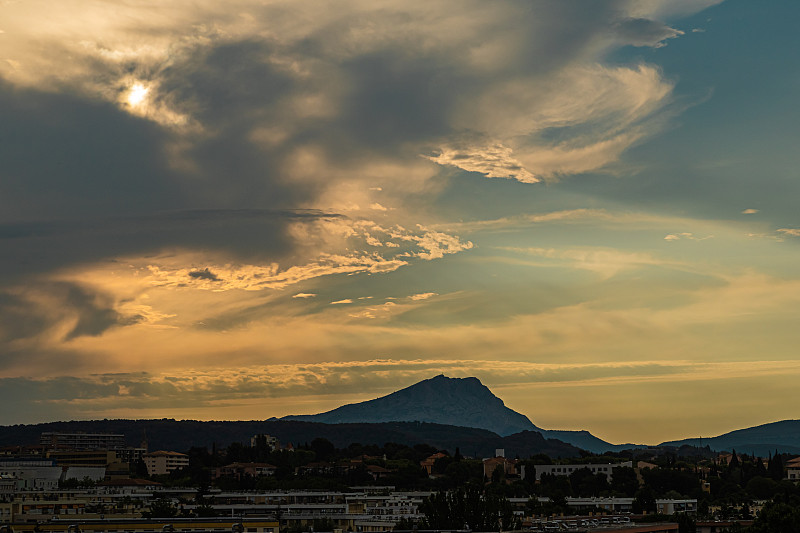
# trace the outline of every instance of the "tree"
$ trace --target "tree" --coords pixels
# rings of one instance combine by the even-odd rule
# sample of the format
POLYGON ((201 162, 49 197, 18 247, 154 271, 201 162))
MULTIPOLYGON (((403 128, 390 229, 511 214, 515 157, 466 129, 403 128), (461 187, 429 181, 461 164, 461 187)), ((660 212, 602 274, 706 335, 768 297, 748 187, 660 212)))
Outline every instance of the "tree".
POLYGON ((328 440, 324 438, 316 438, 312 440, 310 448, 316 455, 317 461, 326 461, 334 456, 336 449, 334 445, 328 440))
POLYGON ((754 533, 797 533, 800 529, 800 509, 795 506, 791 506, 784 503, 772 503, 765 505, 758 517, 749 530, 754 533))
POLYGON ((696 533, 696 523, 688 514, 682 513, 678 513, 674 515, 674 519, 678 524, 678 533, 696 533))
POLYGON ((627 497, 633 497, 639 487, 639 481, 635 470, 630 467, 618 467, 613 470, 613 475, 610 486, 613 491, 624 494, 627 497))
POLYGON ((777 490, 778 484, 776 481, 768 477, 756 476, 749 480, 746 485, 745 488, 749 496, 755 499, 764 500, 771 498, 777 490))
POLYGON ((177 514, 178 510, 169 498, 161 497, 151 502, 150 506, 150 510, 142 513, 143 517, 148 518, 174 518, 177 514))
POLYGON ((639 490, 634 497, 633 508, 634 513, 653 513, 657 511, 655 494, 652 488, 646 485, 646 486, 639 490))
POLYGON ((776 449, 775 455, 771 457, 768 464, 767 469, 769 476, 776 481, 780 481, 784 476, 784 471, 782 458, 776 449))
POLYGON ((216 509, 215 509, 210 505, 206 503, 200 505, 195 508, 195 512, 196 516, 201 517, 215 517, 219 515, 216 509))
POLYGON ((569 476, 570 483, 574 495, 579 496, 599 496, 601 492, 608 490, 609 487, 607 477, 601 473, 595 474, 590 469, 585 467, 574 471, 569 476))
POLYGON ((738 458, 738 456, 734 448, 732 451, 732 456, 730 461, 728 465, 728 469, 731 470, 735 468, 739 468, 740 466, 740 462, 738 458))
POLYGON ((519 521, 515 519, 510 502, 504 497, 483 494, 480 489, 473 485, 466 488, 448 492, 438 492, 425 499, 420 509, 426 517, 423 526, 427 529, 464 529, 465 527, 474 531, 496 531, 500 529, 514 529, 519 527, 519 521))

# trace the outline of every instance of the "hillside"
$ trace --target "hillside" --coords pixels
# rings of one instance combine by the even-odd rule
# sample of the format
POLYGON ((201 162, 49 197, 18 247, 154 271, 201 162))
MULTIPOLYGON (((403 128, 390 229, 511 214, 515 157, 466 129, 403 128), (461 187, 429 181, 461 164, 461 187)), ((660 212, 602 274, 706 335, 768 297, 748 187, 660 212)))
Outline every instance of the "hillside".
POLYGON ((47 431, 84 432, 108 432, 125 434, 129 445, 138 445, 146 432, 150 450, 162 449, 184 451, 196 446, 210 449, 214 446, 223 447, 233 442, 249 443, 250 437, 256 434, 265 433, 275 436, 283 443, 304 444, 318 437, 329 439, 337 447, 342 448, 352 443, 383 445, 388 442, 410 445, 423 443, 453 452, 458 446, 464 454, 480 457, 492 456, 496 448, 505 448, 507 455, 525 457, 540 453, 556 457, 572 457, 580 455, 580 449, 556 440, 546 440, 537 432, 524 432, 504 438, 485 429, 462 427, 420 422, 406 422, 331 424, 300 421, 178 421, 170 419, 151 420, 109 420, 60 422, 30 425, 0 426, 0 446, 38 443, 40 434, 47 431))
POLYGON ((800 420, 784 420, 748 428, 737 430, 714 437, 708 438, 695 438, 664 442, 660 446, 675 446, 688 445, 700 447, 709 446, 712 450, 729 451, 733 449, 740 453, 755 454, 763 457, 775 451, 800 454, 800 420))

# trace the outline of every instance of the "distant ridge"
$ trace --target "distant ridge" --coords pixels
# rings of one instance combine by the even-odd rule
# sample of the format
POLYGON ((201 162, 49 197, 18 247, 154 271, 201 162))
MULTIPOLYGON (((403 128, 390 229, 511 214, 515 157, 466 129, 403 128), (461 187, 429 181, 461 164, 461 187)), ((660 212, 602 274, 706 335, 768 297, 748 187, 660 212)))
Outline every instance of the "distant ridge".
POLYGON ((673 446, 678 447, 684 445, 703 447, 707 446, 716 451, 730 451, 735 448, 738 453, 754 454, 764 457, 770 453, 774 453, 776 449, 780 452, 800 454, 800 420, 785 420, 733 431, 715 437, 705 438, 694 438, 664 442, 659 446, 673 446))
POLYGON ((331 424, 348 423, 377 423, 395 421, 416 421, 486 429, 502 436, 506 436, 523 431, 542 431, 525 416, 505 406, 503 401, 495 395, 475 377, 455 378, 438 375, 379 398, 359 403, 345 405, 327 412, 313 415, 296 415, 283 417, 282 420, 297 420, 319 422, 331 424))
POLYGON ((541 430, 542 435, 547 439, 556 439, 570 444, 593 453, 600 454, 610 451, 619 451, 627 449, 645 448, 646 446, 638 444, 612 444, 597 437, 585 430, 541 430))
POLYGON ((426 444, 455 453, 457 446, 463 454, 479 457, 492 457, 496 449, 504 448, 508 456, 526 457, 541 453, 554 457, 579 457, 582 450, 557 440, 545 439, 537 432, 526 431, 507 437, 502 437, 488 430, 420 422, 405 422, 333 424, 310 422, 276 420, 258 421, 200 421, 167 419, 133 420, 117 419, 108 420, 56 422, 28 425, 0 426, 0 446, 36 444, 42 432, 49 431, 117 433, 125 434, 128 445, 138 445, 142 435, 146 432, 151 450, 160 449, 179 451, 186 451, 195 446, 208 449, 223 447, 235 442, 248 443, 253 435, 265 433, 275 436, 284 444, 291 442, 296 445, 307 443, 318 437, 327 439, 341 449, 352 443, 383 445, 389 441, 407 445, 426 444))

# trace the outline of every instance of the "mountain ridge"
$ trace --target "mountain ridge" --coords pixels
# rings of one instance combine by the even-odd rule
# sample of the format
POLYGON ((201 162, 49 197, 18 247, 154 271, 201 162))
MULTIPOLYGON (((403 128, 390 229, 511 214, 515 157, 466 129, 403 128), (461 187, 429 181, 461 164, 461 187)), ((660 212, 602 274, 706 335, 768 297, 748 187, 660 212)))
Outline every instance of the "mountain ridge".
POLYGON ((332 424, 345 423, 379 423, 393 421, 417 421, 486 429, 502 436, 506 436, 523 431, 542 431, 525 416, 505 406, 503 400, 496 396, 476 377, 452 378, 440 374, 381 397, 357 403, 347 404, 326 412, 310 415, 291 415, 280 418, 284 420, 313 421, 332 424))
POLYGON ((676 446, 687 445, 699 447, 708 446, 712 449, 719 451, 730 451, 735 448, 738 453, 756 454, 763 457, 776 451, 800 454, 800 420, 794 419, 788 419, 731 431, 715 437, 701 438, 692 438, 663 442, 658 446, 676 446))
POLYGON ((476 377, 454 378, 442 374, 423 380, 387 395, 367 401, 347 404, 326 412, 309 415, 288 415, 279 420, 311 421, 331 424, 352 423, 382 423, 392 421, 417 421, 485 429, 506 437, 523 431, 538 432, 546 439, 555 439, 594 453, 603 453, 642 446, 630 444, 615 445, 602 440, 585 430, 574 431, 564 430, 546 430, 537 426, 526 416, 511 409, 476 377))

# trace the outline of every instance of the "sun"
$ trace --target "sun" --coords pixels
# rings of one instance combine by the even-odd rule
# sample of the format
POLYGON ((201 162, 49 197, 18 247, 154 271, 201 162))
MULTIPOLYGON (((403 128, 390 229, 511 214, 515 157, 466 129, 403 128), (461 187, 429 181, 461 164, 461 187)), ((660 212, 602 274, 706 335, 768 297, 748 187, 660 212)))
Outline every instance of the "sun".
POLYGON ((135 107, 141 106, 144 102, 148 94, 150 89, 144 85, 137 82, 131 88, 128 93, 127 98, 127 102, 130 106, 135 107))

